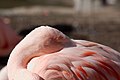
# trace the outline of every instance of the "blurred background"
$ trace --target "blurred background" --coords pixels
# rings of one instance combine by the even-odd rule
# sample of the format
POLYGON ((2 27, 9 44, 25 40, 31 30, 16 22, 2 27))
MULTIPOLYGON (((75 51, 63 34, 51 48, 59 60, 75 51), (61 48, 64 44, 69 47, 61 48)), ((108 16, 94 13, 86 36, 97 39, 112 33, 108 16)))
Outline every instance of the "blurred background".
POLYGON ((50 25, 50 26, 58 29, 70 37, 76 39, 80 39, 93 41, 109 46, 114 49, 118 51, 120 51, 120 0, 0 0, 0 64, 2 65, 6 65, 9 54, 17 43, 21 40, 32 30, 36 27, 38 27, 41 25, 50 25))

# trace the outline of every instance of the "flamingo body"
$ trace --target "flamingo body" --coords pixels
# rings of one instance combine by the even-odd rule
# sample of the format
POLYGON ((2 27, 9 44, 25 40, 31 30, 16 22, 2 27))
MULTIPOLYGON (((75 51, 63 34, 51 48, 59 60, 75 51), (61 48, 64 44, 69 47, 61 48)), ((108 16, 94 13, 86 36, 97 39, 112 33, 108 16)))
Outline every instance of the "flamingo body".
POLYGON ((53 28, 47 26, 43 26, 38 28, 37 28, 34 30, 29 34, 16 46, 12 52, 8 61, 7 67, 8 73, 8 79, 11 80, 120 80, 120 53, 106 46, 96 43, 88 41, 82 40, 75 40, 71 39, 66 36, 61 32, 53 28))

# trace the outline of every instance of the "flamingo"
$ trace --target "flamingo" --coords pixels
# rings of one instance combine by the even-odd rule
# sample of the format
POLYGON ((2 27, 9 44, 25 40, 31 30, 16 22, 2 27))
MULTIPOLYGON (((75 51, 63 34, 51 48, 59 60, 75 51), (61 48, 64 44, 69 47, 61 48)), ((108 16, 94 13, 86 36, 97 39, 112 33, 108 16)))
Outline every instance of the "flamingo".
POLYGON ((48 26, 42 26, 37 28, 30 33, 15 47, 10 55, 6 68, 5 68, 7 72, 8 78, 8 80, 120 80, 120 53, 107 46, 105 46, 101 44, 89 41, 83 40, 77 40, 71 39, 58 30, 50 27, 48 26))
POLYGON ((9 24, 5 23, 4 19, 0 18, 0 57, 4 57, 9 55, 9 54, 15 46, 21 39, 22 38, 18 35, 17 34, 14 30, 11 29, 9 24))

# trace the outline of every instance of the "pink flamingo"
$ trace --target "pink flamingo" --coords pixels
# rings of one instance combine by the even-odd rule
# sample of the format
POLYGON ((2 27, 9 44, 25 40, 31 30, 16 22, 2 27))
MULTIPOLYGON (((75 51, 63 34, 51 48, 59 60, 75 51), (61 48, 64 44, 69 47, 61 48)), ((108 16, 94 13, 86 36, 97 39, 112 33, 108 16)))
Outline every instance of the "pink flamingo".
POLYGON ((15 47, 10 56, 6 69, 8 70, 7 75, 8 73, 8 80, 120 80, 120 53, 106 46, 96 43, 88 41, 82 40, 75 40, 71 39, 66 36, 61 32, 53 28, 46 26, 42 26, 38 28, 37 28, 34 30, 29 34, 15 47))
POLYGON ((9 24, 5 23, 4 19, 1 18, 0 21, 0 57, 8 56, 9 54, 15 46, 21 39, 21 37, 17 35, 17 33, 13 30, 11 29, 9 24))

